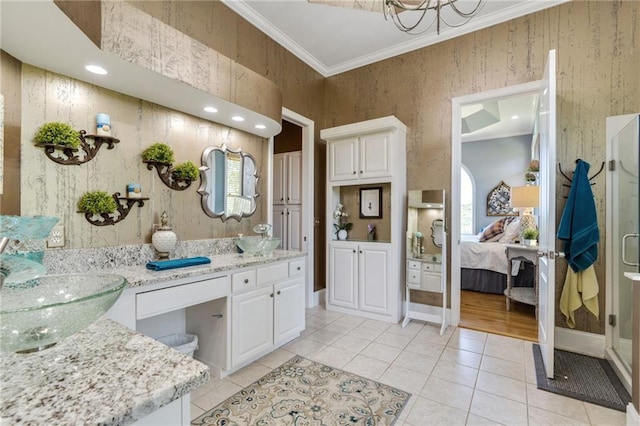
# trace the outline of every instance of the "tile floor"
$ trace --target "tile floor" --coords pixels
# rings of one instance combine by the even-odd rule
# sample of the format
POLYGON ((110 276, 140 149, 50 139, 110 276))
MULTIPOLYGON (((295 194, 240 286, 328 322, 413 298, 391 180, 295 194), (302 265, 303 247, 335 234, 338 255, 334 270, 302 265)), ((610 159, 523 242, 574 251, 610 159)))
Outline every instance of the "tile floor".
POLYGON ((191 394, 191 414, 193 419, 216 405, 289 359, 295 354, 411 392, 412 396, 395 426, 458 425, 625 425, 624 413, 536 389, 531 342, 465 329, 449 327, 444 336, 439 336, 439 326, 413 321, 404 329, 398 325, 327 311, 319 305, 307 311, 307 327, 300 337, 224 379, 213 379, 191 394))

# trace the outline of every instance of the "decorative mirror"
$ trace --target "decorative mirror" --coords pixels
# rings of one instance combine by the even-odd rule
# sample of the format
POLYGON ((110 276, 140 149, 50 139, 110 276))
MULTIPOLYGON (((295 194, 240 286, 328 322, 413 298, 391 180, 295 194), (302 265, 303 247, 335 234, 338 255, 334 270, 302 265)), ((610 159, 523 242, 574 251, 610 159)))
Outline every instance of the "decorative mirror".
POLYGON ((442 248, 443 243, 444 227, 444 221, 441 219, 436 219, 432 221, 431 232, 431 236, 433 244, 437 247, 442 248))
POLYGON ((219 217, 224 221, 230 218, 240 221, 244 217, 252 215, 256 211, 257 185, 258 177, 254 158, 249 154, 244 153, 240 150, 234 151, 223 144, 221 147, 208 147, 202 154, 202 167, 200 167, 201 185, 197 192, 201 195, 202 207, 206 214, 212 217, 219 217))
POLYGON ((510 194, 511 188, 502 181, 490 191, 487 197, 487 216, 517 216, 518 212, 513 209, 510 203, 510 194))

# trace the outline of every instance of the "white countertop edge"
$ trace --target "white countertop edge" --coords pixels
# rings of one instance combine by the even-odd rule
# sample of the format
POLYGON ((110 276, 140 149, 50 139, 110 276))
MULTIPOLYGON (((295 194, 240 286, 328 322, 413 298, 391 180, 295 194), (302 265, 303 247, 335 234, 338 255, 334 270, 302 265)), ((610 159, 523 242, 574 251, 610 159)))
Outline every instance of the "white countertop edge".
POLYGON ((625 272, 624 275, 628 278, 635 282, 640 282, 640 273, 630 272, 625 272))

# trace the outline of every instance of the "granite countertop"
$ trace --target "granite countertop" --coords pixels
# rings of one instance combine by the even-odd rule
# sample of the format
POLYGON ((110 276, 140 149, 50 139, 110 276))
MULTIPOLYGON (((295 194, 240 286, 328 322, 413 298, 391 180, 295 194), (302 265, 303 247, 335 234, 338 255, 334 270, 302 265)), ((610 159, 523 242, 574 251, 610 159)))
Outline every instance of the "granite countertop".
POLYGON ((181 268, 158 271, 150 270, 146 268, 146 264, 140 265, 116 267, 102 269, 96 272, 120 275, 126 278, 128 282, 128 287, 135 287, 186 278, 236 269, 306 256, 307 252, 280 250, 275 250, 272 255, 268 257, 254 256, 245 256, 244 254, 232 253, 209 256, 211 263, 203 265, 198 265, 181 268))
POLYGON ((84 330, 43 351, 25 355, 17 354, 0 354, 0 424, 46 425, 63 424, 86 424, 119 425, 133 423, 163 406, 187 394, 208 381, 210 376, 209 367, 154 340, 104 317, 84 330))

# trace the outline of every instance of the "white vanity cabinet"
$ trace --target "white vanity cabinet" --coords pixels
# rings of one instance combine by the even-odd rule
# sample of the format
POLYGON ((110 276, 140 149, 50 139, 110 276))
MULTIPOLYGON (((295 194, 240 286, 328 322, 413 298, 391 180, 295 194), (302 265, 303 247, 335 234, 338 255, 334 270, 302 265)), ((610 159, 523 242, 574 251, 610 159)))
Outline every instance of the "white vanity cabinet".
POLYGON ((399 303, 397 285, 393 285, 391 280, 393 265, 391 258, 391 245, 387 243, 347 242, 332 242, 330 246, 328 303, 341 312, 350 313, 355 310, 361 313, 367 313, 372 318, 397 321, 400 313, 396 307, 399 303))
POLYGON ((440 263, 421 259, 411 258, 407 260, 407 287, 410 289, 418 290, 441 293, 444 291, 444 283, 442 277, 442 264, 440 263))
POLYGON ((255 288, 249 290, 245 289, 233 294, 231 298, 231 367, 235 369, 252 361, 298 336, 304 328, 304 259, 298 259, 288 262, 283 262, 257 268, 256 273, 257 280, 255 288))

